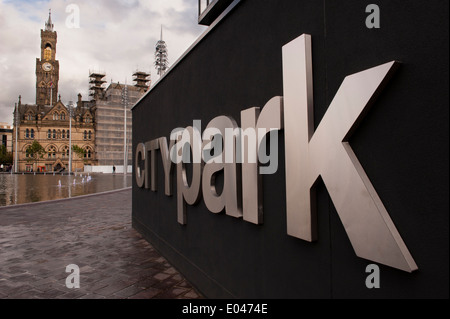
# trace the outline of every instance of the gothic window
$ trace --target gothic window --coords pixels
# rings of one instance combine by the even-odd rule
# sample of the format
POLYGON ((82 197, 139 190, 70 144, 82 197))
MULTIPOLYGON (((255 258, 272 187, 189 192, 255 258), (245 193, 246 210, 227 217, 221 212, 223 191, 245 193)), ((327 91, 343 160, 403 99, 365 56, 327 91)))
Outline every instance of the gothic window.
POLYGON ((84 140, 87 140, 87 132, 85 129, 84 134, 84 140))
POLYGON ((68 129, 67 134, 67 139, 71 138, 70 137, 70 132, 68 129))
POLYGON ((90 141, 92 137, 92 133, 90 130, 88 133, 88 138, 90 141))
POLYGON ((56 120, 56 113, 53 113, 53 120, 56 120))
POLYGON ((65 120, 65 113, 62 113, 61 116, 61 120, 65 120))
POLYGON ((57 151, 55 146, 51 146, 48 150, 48 158, 52 158, 55 159, 56 157, 56 155, 57 151))
POLYGON ((51 60, 52 54, 52 50, 50 45, 48 43, 46 47, 44 50, 44 59, 48 61, 49 60, 51 60))
POLYGON ((86 124, 87 123, 90 123, 91 121, 90 117, 88 115, 85 119, 86 124))
POLYGON ((26 139, 30 138, 30 130, 28 129, 26 129, 25 137, 26 139))
POLYGON ((31 129, 31 131, 30 138, 33 139, 35 138, 35 133, 34 129, 31 129))
POLYGON ((56 131, 54 128, 53 133, 53 139, 56 139, 56 131))
POLYGON ((62 132, 62 139, 65 139, 66 135, 66 133, 64 129, 62 132))
POLYGON ((92 155, 92 151, 88 146, 86 149, 85 147, 85 151, 84 158, 91 159, 92 155))
POLYGON ((52 134, 50 128, 47 133, 47 138, 50 139, 51 139, 52 134))
POLYGON ((62 155, 63 159, 65 157, 69 157, 69 148, 70 147, 66 146, 62 149, 62 155))
POLYGON ((58 130, 57 133, 57 137, 58 139, 61 138, 61 130, 58 130))

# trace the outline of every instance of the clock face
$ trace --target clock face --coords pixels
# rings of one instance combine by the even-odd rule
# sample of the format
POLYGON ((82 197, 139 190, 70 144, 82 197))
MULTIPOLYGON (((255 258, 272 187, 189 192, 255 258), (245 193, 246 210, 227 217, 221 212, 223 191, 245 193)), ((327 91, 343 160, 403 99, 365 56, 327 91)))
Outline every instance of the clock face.
POLYGON ((49 63, 47 62, 43 64, 42 67, 44 71, 48 72, 52 70, 52 65, 49 63))

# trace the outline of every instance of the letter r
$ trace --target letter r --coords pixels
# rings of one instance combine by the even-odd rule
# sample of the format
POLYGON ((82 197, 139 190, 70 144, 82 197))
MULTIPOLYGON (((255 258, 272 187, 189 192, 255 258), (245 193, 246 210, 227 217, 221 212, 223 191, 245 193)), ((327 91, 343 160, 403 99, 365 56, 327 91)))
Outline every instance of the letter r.
POLYGON ((318 127, 314 131, 311 36, 305 34, 283 46, 284 117, 286 152, 286 179, 287 231, 289 235, 309 241, 317 240, 314 187, 317 181, 322 178, 357 256, 409 272, 416 270, 417 266, 414 261, 384 206, 348 142, 350 136, 397 67, 398 62, 390 62, 346 77, 340 87, 318 127))

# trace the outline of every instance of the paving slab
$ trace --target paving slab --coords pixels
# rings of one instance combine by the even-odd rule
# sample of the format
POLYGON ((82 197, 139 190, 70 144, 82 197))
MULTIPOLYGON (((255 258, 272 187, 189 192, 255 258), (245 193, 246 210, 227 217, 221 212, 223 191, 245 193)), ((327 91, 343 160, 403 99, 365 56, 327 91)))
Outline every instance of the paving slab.
MULTIPOLYGON (((175 299, 202 299, 201 294, 131 226, 131 188, 118 191, 54 201, 13 206, 0 208, 0 299, 175 299), (65 283, 73 270, 66 271, 67 265, 76 265, 79 269, 79 288, 68 288, 65 283)), ((71 276, 68 281, 75 283, 71 276)))

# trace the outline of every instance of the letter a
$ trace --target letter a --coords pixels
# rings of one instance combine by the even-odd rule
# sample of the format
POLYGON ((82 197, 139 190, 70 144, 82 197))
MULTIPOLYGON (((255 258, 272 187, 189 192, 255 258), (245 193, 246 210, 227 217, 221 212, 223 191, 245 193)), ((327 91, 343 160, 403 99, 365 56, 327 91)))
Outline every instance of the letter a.
POLYGON ((73 264, 66 266, 66 273, 71 273, 66 279, 66 287, 70 289, 77 288, 77 289, 80 288, 80 270, 78 266, 74 264, 73 264))
POLYGON ((380 28, 380 11, 379 7, 375 4, 371 4, 366 7, 366 13, 371 13, 367 16, 366 21, 366 27, 370 29, 373 28, 380 28))
POLYGON ((366 273, 371 273, 367 276, 366 281, 366 287, 370 289, 375 288, 380 288, 380 270, 378 266, 379 265, 371 264, 366 267, 366 273))

